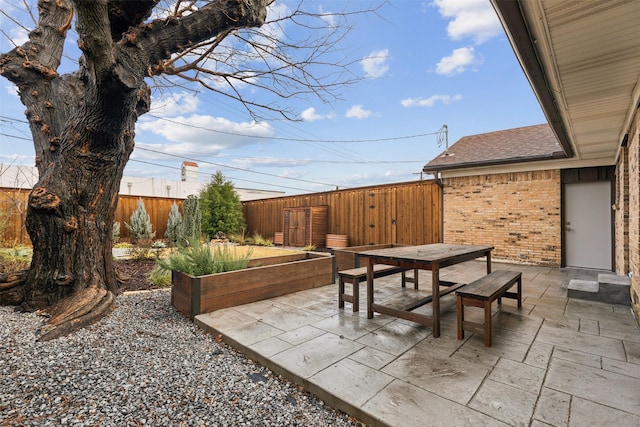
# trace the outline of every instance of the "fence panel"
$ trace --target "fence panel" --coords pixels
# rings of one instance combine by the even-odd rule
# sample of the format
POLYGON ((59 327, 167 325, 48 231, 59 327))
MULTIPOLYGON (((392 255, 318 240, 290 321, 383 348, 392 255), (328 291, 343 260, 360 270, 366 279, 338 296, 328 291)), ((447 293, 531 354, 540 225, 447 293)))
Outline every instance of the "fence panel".
POLYGON ((272 239, 275 232, 283 232, 283 208, 293 207, 325 205, 329 206, 328 221, 328 233, 347 235, 351 246, 360 245, 396 243, 401 244, 427 244, 441 241, 441 189, 434 180, 429 180, 352 189, 243 202, 243 209, 248 235, 260 234, 264 238, 272 239))
MULTIPOLYGON (((2 188, 0 192, 0 246, 13 246, 17 244, 31 245, 25 226, 25 222, 29 190, 21 189, 10 189, 2 188)), ((156 239, 163 239, 171 206, 174 202, 181 206, 183 200, 153 197, 142 197, 146 210, 150 217, 156 239)), ((122 240, 130 239, 130 234, 125 224, 130 222, 130 217, 136 209, 139 196, 120 195, 114 220, 120 223, 120 235, 122 240)))
MULTIPOLYGON (((309 194, 248 201, 242 203, 247 236, 258 234, 267 239, 273 239, 275 232, 283 232, 283 208, 328 205, 328 234, 348 235, 350 246, 376 244, 424 244, 442 241, 442 222, 441 189, 434 180, 417 181, 309 194)), ((31 244, 24 225, 28 195, 28 190, 0 189, 0 221, 8 217, 0 244, 31 244)), ((183 200, 157 197, 142 197, 158 240, 163 239, 171 206, 175 201, 180 207, 183 200)), ((138 196, 120 195, 114 220, 121 223, 121 239, 125 240, 130 237, 126 224, 137 207, 138 196)))

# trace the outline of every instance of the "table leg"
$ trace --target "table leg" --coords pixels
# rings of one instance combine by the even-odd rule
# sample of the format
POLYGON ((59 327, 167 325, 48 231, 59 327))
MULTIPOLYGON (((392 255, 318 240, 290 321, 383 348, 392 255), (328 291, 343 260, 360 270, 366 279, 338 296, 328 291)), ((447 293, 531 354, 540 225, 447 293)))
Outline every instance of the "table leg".
POLYGON ((372 305, 374 301, 373 294, 374 291, 373 286, 373 267, 374 263, 372 258, 368 258, 367 267, 367 318, 371 319, 375 316, 372 309, 372 305))
POLYGON ((487 266, 487 274, 491 273, 491 253, 489 250, 486 254, 487 266))
POLYGON ((433 297, 432 302, 432 306, 433 314, 432 312, 433 324, 433 336, 436 338, 440 336, 440 312, 439 289, 439 265, 434 264, 432 270, 432 293, 433 297))

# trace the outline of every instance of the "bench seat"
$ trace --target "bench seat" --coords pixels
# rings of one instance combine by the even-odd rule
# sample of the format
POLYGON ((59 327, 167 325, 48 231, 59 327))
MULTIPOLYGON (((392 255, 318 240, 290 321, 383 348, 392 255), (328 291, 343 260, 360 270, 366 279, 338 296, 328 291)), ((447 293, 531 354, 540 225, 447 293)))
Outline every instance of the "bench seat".
MULTIPOLYGON (((351 269, 339 271, 337 272, 339 289, 338 302, 339 308, 344 308, 344 302, 352 302, 353 313, 359 311, 359 283, 367 280, 367 267, 359 267, 351 269), (345 293, 345 283, 352 283, 352 294, 350 295, 345 293)), ((406 281, 413 282, 415 289, 418 289, 417 270, 414 270, 414 278, 406 277, 406 268, 380 264, 374 264, 373 269, 374 279, 399 273, 402 273, 402 287, 406 287, 406 281)))
POLYGON ((502 297, 516 299, 518 308, 522 306, 521 296, 522 278, 521 280, 522 273, 515 271, 499 270, 488 274, 481 278, 463 287, 456 291, 457 311, 458 339, 463 339, 465 330, 480 332, 484 332, 484 342, 487 347, 491 347, 491 303, 497 299, 500 305, 502 297), (479 307, 484 309, 484 324, 475 323, 464 320, 464 306, 472 306, 479 307), (514 285, 518 285, 516 293, 507 291, 514 285))

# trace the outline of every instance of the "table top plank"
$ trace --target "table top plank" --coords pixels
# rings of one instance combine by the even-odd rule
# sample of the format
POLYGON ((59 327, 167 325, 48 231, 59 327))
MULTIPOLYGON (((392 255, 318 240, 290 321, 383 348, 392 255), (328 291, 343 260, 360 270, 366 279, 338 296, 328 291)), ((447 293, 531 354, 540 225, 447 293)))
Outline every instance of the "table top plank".
POLYGON ((427 264, 432 263, 445 263, 449 261, 454 261, 462 257, 465 258, 474 254, 480 254, 489 252, 493 250, 493 246, 472 245, 450 244, 437 243, 433 244, 410 246, 405 246, 357 252, 359 256, 380 259, 406 261, 416 261, 427 264))

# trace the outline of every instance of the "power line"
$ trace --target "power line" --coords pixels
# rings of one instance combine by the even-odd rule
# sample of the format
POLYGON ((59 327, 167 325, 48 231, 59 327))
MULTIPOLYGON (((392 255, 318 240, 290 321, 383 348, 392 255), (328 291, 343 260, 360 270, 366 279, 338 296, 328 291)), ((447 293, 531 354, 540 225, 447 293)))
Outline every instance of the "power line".
POLYGON ((310 142, 333 143, 352 143, 375 142, 395 141, 405 139, 410 139, 427 136, 438 135, 440 131, 428 133, 393 137, 368 139, 333 140, 314 139, 290 138, 267 136, 243 134, 218 130, 196 125, 183 123, 178 121, 160 117, 152 114, 147 114, 147 115, 155 118, 161 120, 191 128, 204 130, 227 135, 253 138, 258 139, 264 139, 297 142, 310 142))
MULTIPOLYGON (((310 192, 312 190, 300 188, 281 185, 271 184, 263 182, 255 181, 228 176, 226 177, 237 181, 241 181, 259 184, 279 188, 283 188, 302 191, 310 192)), ((140 160, 131 159, 130 161, 133 162, 141 163, 159 167, 162 167, 171 169, 182 170, 179 167, 171 166, 140 160)), ((214 174, 206 174, 210 177, 214 174)))
POLYGON ((334 184, 330 184, 296 178, 286 177, 281 176, 264 172, 253 171, 248 169, 217 163, 191 157, 183 156, 161 152, 161 151, 140 147, 137 147, 138 151, 139 150, 147 151, 182 159, 197 162, 208 164, 220 167, 258 174, 268 176, 275 177, 281 179, 286 179, 295 181, 321 185, 335 187, 337 186, 334 184))

